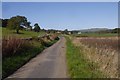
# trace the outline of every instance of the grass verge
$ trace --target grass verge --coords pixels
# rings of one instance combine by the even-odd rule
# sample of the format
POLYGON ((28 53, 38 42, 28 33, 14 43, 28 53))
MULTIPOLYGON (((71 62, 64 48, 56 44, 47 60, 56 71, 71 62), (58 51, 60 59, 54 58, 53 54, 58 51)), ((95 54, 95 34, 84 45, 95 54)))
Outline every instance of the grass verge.
POLYGON ((68 71, 70 77, 73 78, 99 78, 103 77, 102 73, 98 70, 97 69, 98 65, 97 67, 97 64, 94 63, 87 60, 83 54, 81 48, 80 50, 80 46, 75 46, 72 42, 68 37, 66 37, 67 43, 66 42, 67 46, 67 51, 66 55, 67 59, 68 71))

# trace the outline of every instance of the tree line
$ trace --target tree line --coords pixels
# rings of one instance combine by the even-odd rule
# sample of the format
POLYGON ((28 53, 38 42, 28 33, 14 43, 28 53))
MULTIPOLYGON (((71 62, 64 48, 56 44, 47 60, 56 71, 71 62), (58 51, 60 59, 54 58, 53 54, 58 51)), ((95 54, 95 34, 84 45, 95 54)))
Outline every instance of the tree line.
MULTIPOLYGON (((31 25, 30 26, 31 22, 28 22, 27 18, 25 16, 21 16, 17 15, 17 16, 12 17, 9 19, 1 19, 2 23, 2 27, 7 27, 5 28, 16 30, 16 33, 19 34, 19 30, 24 29, 32 30, 32 26, 31 25)), ((34 29, 33 29, 35 32, 39 32, 41 29, 38 23, 35 23, 34 25, 34 29)))
POLYGON ((32 25, 31 27, 31 22, 28 22, 27 18, 25 16, 21 16, 17 15, 18 16, 14 16, 9 19, 0 19, 0 20, 2 23, 2 25, 0 26, 7 28, 11 30, 16 30, 16 33, 19 34, 19 30, 28 30, 37 32, 44 31, 47 33, 57 33, 58 32, 63 33, 67 33, 68 30, 66 28, 65 31, 52 29, 44 30, 46 29, 41 29, 38 23, 35 23, 34 25, 34 29, 32 25))

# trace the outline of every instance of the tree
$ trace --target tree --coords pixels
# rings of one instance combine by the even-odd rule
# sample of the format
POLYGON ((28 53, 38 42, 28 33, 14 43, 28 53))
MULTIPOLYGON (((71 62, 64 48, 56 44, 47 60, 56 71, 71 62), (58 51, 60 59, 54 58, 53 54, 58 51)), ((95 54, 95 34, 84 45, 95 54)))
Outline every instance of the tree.
POLYGON ((26 22, 25 26, 28 28, 30 27, 31 22, 26 22))
POLYGON ((23 16, 14 16, 16 17, 11 17, 8 21, 8 28, 11 29, 15 29, 17 34, 19 33, 19 30, 23 27, 21 26, 25 26, 27 22, 27 18, 23 16))
POLYGON ((40 28, 37 22, 36 24, 35 22, 34 26, 34 30, 35 32, 39 32, 40 30, 40 28))
POLYGON ((68 29, 65 29, 64 32, 66 34, 68 34, 68 29))
POLYGON ((32 32, 32 26, 29 26, 29 28, 32 32))
POLYGON ((120 33, 120 28, 116 28, 111 31, 114 33, 120 33))
POLYGON ((0 17, 0 27, 2 27, 2 19, 0 17))
POLYGON ((2 19, 2 27, 7 27, 8 21, 10 19, 2 19))
POLYGON ((27 22, 25 25, 27 30, 31 30, 32 32, 32 28, 31 24, 30 26, 31 22, 27 22))

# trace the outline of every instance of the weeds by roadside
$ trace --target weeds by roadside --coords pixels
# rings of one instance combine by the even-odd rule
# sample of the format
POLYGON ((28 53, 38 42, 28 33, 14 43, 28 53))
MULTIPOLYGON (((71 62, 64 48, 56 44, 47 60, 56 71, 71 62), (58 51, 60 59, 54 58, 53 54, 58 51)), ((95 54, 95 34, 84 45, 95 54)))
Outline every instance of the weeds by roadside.
POLYGON ((22 53, 19 53, 25 51, 23 50, 27 50, 31 48, 32 48, 31 45, 31 43, 27 41, 20 39, 19 39, 15 37, 9 37, 5 38, 5 36, 2 40, 2 58, 8 57, 16 55, 20 55, 22 53))
POLYGON ((84 54, 82 50, 81 51, 81 47, 77 46, 74 45, 71 40, 67 37, 66 36, 67 41, 66 45, 67 43, 67 52, 66 56, 67 58, 68 72, 70 77, 73 78, 103 78, 104 75, 98 70, 97 71, 98 65, 93 62, 90 61, 86 59, 84 55, 82 54, 84 54))

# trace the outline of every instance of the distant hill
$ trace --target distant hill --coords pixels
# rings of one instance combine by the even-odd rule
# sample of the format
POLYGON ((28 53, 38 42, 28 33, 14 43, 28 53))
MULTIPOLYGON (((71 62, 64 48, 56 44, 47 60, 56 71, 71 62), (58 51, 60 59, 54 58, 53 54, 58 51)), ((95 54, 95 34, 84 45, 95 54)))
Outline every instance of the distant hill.
POLYGON ((102 28, 90 28, 92 29, 87 29, 77 30, 73 30, 70 32, 76 33, 80 32, 84 33, 89 32, 87 33, 91 32, 89 33, 94 32, 110 32, 111 33, 114 29, 102 28))
POLYGON ((99 33, 97 32, 102 33, 120 33, 120 28, 109 29, 107 28, 90 28, 92 29, 88 29, 78 30, 73 30, 70 32, 76 33, 80 32, 85 33, 92 33, 96 32, 99 33))
POLYGON ((90 29, 78 30, 81 32, 97 32, 102 31, 111 30, 107 28, 92 28, 90 29))

